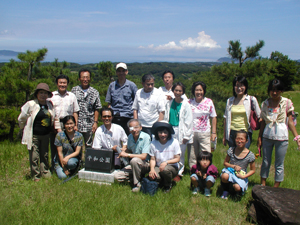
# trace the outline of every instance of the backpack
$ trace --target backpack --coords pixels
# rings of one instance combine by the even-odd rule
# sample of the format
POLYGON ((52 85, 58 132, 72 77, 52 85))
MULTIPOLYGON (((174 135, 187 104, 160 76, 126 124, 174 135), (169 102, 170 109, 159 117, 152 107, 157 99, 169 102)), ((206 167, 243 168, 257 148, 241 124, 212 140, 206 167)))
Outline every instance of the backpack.
POLYGON ((141 183, 141 187, 140 191, 144 193, 145 194, 150 194, 148 195, 152 196, 157 192, 158 188, 158 182, 154 181, 151 181, 147 178, 143 178, 141 183))

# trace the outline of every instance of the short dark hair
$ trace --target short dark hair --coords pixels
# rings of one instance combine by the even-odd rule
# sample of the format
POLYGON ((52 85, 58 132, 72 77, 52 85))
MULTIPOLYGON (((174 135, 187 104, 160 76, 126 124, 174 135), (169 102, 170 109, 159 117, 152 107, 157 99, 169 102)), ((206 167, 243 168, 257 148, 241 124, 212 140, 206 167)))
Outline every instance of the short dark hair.
POLYGON ((205 96, 206 92, 206 84, 205 83, 201 81, 196 81, 198 82, 194 82, 191 89, 193 95, 195 98, 195 90, 197 86, 201 85, 202 89, 203 89, 204 95, 202 96, 205 96))
POLYGON ((212 160, 213 156, 212 153, 211 153, 207 151, 200 151, 200 152, 197 157, 197 164, 200 168, 200 164, 199 161, 203 160, 201 159, 206 159, 210 161, 210 165, 212 164, 212 160))
POLYGON ((284 91, 284 84, 278 79, 274 79, 270 81, 268 87, 268 94, 273 90, 284 91))
POLYGON ((80 79, 80 77, 82 72, 89 72, 89 74, 91 79, 91 71, 90 70, 86 68, 83 68, 79 70, 78 75, 80 79))
POLYGON ((185 94, 185 86, 180 82, 175 83, 172 87, 172 91, 174 92, 174 91, 177 86, 181 86, 183 91, 183 94, 185 94))
POLYGON ((69 116, 65 116, 62 120, 63 126, 65 126, 65 124, 71 119, 76 125, 76 123, 75 119, 73 115, 67 115, 69 116))
POLYGON ((172 135, 169 129, 165 127, 158 127, 155 131, 154 136, 155 134, 155 139, 158 140, 159 140, 158 132, 160 131, 167 130, 168 132, 168 138, 166 139, 170 140, 172 137, 172 135))
POLYGON ((233 81, 233 94, 236 98, 237 96, 237 95, 235 91, 236 82, 240 82, 241 83, 245 86, 245 90, 244 94, 247 94, 248 87, 248 83, 247 79, 243 76, 236 76, 233 81))
POLYGON ((114 114, 113 109, 107 107, 103 107, 102 109, 101 107, 100 114, 102 118, 102 115, 103 111, 110 111, 113 118, 114 114))
POLYGON ((237 134, 245 134, 246 135, 246 139, 248 142, 248 135, 247 131, 246 131, 242 129, 242 130, 237 131, 234 136, 235 140, 237 136, 237 134))
POLYGON ((142 83, 147 82, 145 81, 149 80, 153 79, 155 82, 155 77, 151 74, 145 74, 147 75, 143 75, 142 79, 142 83))
POLYGON ((58 80, 61 79, 66 79, 67 80, 67 84, 69 84, 69 77, 67 75, 61 74, 55 78, 57 79, 55 80, 56 84, 58 84, 58 80))
POLYGON ((164 79, 164 75, 168 73, 171 73, 174 81, 175 77, 175 76, 173 71, 169 70, 165 70, 162 74, 161 78, 162 76, 162 79, 164 79))

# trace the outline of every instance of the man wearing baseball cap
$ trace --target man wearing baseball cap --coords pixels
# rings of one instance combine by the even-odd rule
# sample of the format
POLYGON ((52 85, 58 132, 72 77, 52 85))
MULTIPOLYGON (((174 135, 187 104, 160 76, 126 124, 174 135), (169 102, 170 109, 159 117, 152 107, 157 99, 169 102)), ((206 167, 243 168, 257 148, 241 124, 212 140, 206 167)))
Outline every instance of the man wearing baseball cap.
POLYGON ((127 126, 127 122, 133 117, 133 113, 132 106, 135 96, 137 90, 137 86, 133 82, 126 79, 126 75, 128 74, 127 64, 121 62, 116 65, 116 72, 118 79, 110 84, 107 93, 105 101, 108 102, 108 107, 112 108, 114 112, 113 123, 118 124, 124 129, 127 135, 131 134, 127 126))

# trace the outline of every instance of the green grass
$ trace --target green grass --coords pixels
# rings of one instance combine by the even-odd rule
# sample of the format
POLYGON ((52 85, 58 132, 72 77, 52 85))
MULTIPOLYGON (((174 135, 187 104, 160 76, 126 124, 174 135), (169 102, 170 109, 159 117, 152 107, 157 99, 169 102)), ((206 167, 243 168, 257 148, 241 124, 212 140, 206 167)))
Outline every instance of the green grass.
MULTIPOLYGON (((25 146, 18 143, 1 142, 0 148, 0 224, 7 224, 133 224, 251 224, 246 220, 247 214, 247 205, 251 197, 252 186, 260 183, 260 173, 261 158, 256 159, 256 173, 249 178, 250 184, 247 192, 240 201, 233 199, 223 200, 216 196, 221 183, 219 178, 213 188, 212 196, 208 198, 200 194, 193 196, 189 188, 191 182, 187 173, 168 195, 160 191, 153 197, 139 193, 132 193, 129 185, 114 184, 110 186, 81 182, 76 178, 60 186, 60 181, 55 174, 50 179, 43 179, 37 184, 30 179, 30 174, 28 158, 28 152, 25 146)), ((285 161, 285 178, 280 187, 290 188, 300 190, 300 182, 297 182, 297 175, 300 170, 299 160, 300 153, 297 149, 296 143, 292 141, 291 133, 289 146, 285 161)), ((214 153, 213 163, 218 167, 219 171, 223 168, 223 163, 227 148, 218 143, 217 149, 214 153)), ((300 112, 300 100, 295 92, 284 93, 294 101, 295 111, 300 112)), ((249 149, 257 154, 255 145, 258 134, 256 130, 253 135, 253 143, 249 149)), ((267 184, 272 186, 274 182, 274 170, 273 163, 267 184)), ((296 127, 300 134, 300 125, 296 127)), ((219 141, 223 140, 220 135, 219 141)))

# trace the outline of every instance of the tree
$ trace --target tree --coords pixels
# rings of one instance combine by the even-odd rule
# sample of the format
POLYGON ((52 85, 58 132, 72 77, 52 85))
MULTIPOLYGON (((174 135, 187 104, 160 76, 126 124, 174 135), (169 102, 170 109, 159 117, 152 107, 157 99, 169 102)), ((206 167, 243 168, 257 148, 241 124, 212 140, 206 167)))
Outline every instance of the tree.
POLYGON ((247 58, 253 58, 259 56, 259 52, 264 45, 265 44, 263 40, 259 40, 255 45, 250 47, 251 46, 246 47, 246 48, 245 52, 242 51, 241 44, 239 40, 234 41, 230 40, 229 42, 229 46, 227 50, 232 59, 236 59, 240 62, 239 63, 240 68, 247 58), (245 53, 245 57, 244 55, 245 53))
POLYGON ((104 62, 104 61, 100 62, 98 63, 100 64, 97 64, 98 71, 100 76, 100 79, 105 80, 108 78, 109 78, 109 83, 113 81, 113 77, 115 74, 115 69, 112 63, 113 62, 108 61, 104 62))
MULTIPOLYGON (((39 64, 41 60, 42 61, 43 61, 45 57, 48 50, 46 49, 48 48, 41 48, 43 49, 38 49, 38 50, 34 52, 27 50, 26 53, 21 53, 17 55, 18 59, 20 59, 22 63, 27 64, 28 68, 27 77, 27 81, 31 81, 32 72, 34 65, 39 64)), ((26 101, 30 100, 29 99, 30 94, 30 90, 28 88, 26 91, 26 101)))
POLYGON ((285 55, 280 52, 276 51, 271 53, 270 60, 275 61, 276 63, 276 70, 273 71, 273 73, 276 78, 281 80, 285 87, 286 92, 287 91, 292 89, 292 84, 297 83, 299 82, 298 73, 299 66, 297 65, 296 61, 292 60, 286 55, 285 55))
POLYGON ((0 78, 0 139, 6 139, 13 140, 14 130, 16 124, 16 120, 19 113, 19 109, 22 104, 24 104, 25 96, 24 90, 29 88, 27 82, 23 82, 20 78, 20 74, 25 71, 24 65, 22 63, 12 60, 4 65, 1 69, 0 78))

